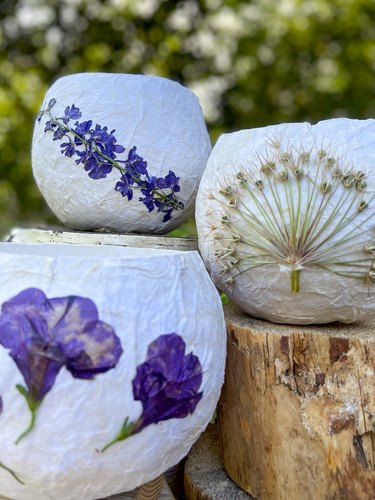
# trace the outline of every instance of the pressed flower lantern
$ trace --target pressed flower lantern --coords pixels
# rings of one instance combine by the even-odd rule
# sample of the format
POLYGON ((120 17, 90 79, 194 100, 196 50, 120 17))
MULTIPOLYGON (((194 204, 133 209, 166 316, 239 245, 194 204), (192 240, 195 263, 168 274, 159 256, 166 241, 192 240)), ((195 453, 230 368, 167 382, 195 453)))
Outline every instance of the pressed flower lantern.
POLYGON ((225 330, 220 299, 197 253, 115 247, 56 245, 25 245, 2 243, 0 247, 2 282, 8 284, 0 290, 0 494, 15 500, 43 499, 88 500, 130 490, 152 479, 182 459, 212 417, 223 380, 225 353, 225 330))
POLYGON ((273 322, 303 324, 339 321, 346 322, 369 319, 375 317, 375 245, 374 241, 375 207, 373 165, 375 158, 373 143, 375 120, 334 119, 321 122, 313 126, 309 124, 284 124, 223 135, 213 150, 200 186, 196 212, 200 249, 213 278, 219 288, 225 291, 241 309, 253 315, 273 322))
POLYGON ((67 76, 56 81, 49 90, 35 125, 32 150, 33 171, 37 183, 50 208, 64 224, 75 229, 110 229, 123 232, 164 233, 176 227, 192 215, 199 181, 205 166, 211 147, 198 100, 191 91, 167 79, 152 76, 94 73, 84 73, 67 76))

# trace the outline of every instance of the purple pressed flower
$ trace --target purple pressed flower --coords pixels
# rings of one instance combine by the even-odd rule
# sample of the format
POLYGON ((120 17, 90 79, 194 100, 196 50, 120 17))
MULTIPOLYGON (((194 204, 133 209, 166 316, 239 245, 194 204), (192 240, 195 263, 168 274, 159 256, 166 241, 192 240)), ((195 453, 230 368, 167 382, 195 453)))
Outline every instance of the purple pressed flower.
POLYGON ((148 425, 172 418, 183 418, 192 413, 195 409, 202 396, 203 392, 198 392, 202 381, 202 368, 198 357, 191 353, 185 355, 185 342, 179 335, 172 333, 161 336, 149 345, 146 361, 137 367, 136 377, 133 381, 133 392, 135 400, 142 401, 143 412, 136 429, 137 433, 148 425))
POLYGON ((64 143, 60 145, 61 151, 64 155, 68 157, 72 157, 75 153, 75 150, 74 143, 70 142, 66 143, 64 143))
POLYGON ((52 99, 47 108, 38 114, 38 122, 45 113, 50 118, 46 123, 44 132, 53 132, 53 140, 70 139, 60 145, 63 154, 68 157, 73 157, 76 164, 82 163, 90 178, 97 180, 104 178, 115 168, 121 172, 121 178, 115 185, 114 189, 129 200, 133 200, 133 189, 140 189, 143 196, 138 198, 150 212, 156 209, 164 214, 163 223, 171 219, 173 210, 179 210, 184 208, 184 204, 177 200, 175 193, 180 192, 179 179, 171 170, 166 177, 150 176, 147 161, 138 154, 136 145, 130 149, 126 160, 117 159, 117 155, 125 152, 125 147, 117 143, 117 139, 114 134, 115 130, 109 131, 107 126, 96 125, 92 128, 92 120, 80 122, 76 121, 73 128, 69 124, 70 120, 77 120, 82 114, 80 109, 73 104, 65 109, 63 117, 52 116, 51 109, 57 101, 52 99))
POLYGON ((172 216, 171 218, 172 209, 170 209, 166 211, 164 216, 163 218, 163 222, 167 222, 167 221, 171 220, 172 216))
POLYGON ((47 106, 48 111, 50 111, 52 108, 56 103, 56 99, 54 98, 52 98, 49 102, 47 106))
POLYGON ((73 104, 74 105, 66 107, 64 112, 64 116, 61 118, 64 123, 67 124, 71 118, 75 120, 79 119, 82 115, 80 109, 73 104))
POLYGON ((137 149, 135 145, 129 152, 128 157, 125 163, 127 168, 129 172, 136 176, 142 175, 146 175, 148 174, 147 169, 147 162, 140 156, 136 153, 137 149))
POLYGON ((146 206, 149 212, 153 211, 155 207, 153 193, 149 191, 146 189, 141 189, 141 193, 145 196, 138 199, 146 206))
POLYGON ((149 425, 173 418, 184 418, 195 411, 197 405, 202 398, 203 392, 199 392, 202 381, 202 367, 198 357, 192 353, 185 354, 186 345, 182 337, 175 333, 171 333, 160 336, 148 346, 146 361, 137 367, 136 375, 132 382, 134 399, 142 403, 143 410, 141 415, 136 422, 130 422, 127 417, 118 435, 101 450, 104 451, 117 442, 121 441, 134 434, 138 433, 149 425))
MULTIPOLYGON (((82 138, 84 138, 85 135, 89 133, 92 125, 92 120, 87 120, 89 121, 84 121, 80 123, 78 122, 75 123, 75 129, 72 130, 76 133, 74 134, 76 134, 82 138)), ((80 142, 78 138, 75 138, 76 140, 80 142)))
POLYGON ((46 122, 44 132, 51 131, 53 131, 56 126, 57 126, 52 120, 46 122))
POLYGON ((0 317, 0 344, 9 349, 9 353, 23 376, 26 386, 16 386, 20 393, 25 397, 32 416, 30 427, 18 438, 17 442, 32 430, 35 420, 36 411, 47 393, 51 389, 60 370, 64 366, 75 378, 92 379, 96 374, 103 373, 115 367, 122 353, 121 343, 111 326, 99 320, 96 306, 90 299, 74 296, 48 299, 42 291, 36 288, 30 288, 23 291, 2 305, 0 317))
POLYGON ((55 130, 54 128, 53 139, 54 141, 59 140, 60 140, 65 136, 66 132, 61 126, 57 125, 57 129, 55 130))
POLYGON ((121 181, 118 181, 115 186, 115 190, 119 192, 120 192, 123 197, 127 196, 127 197, 129 201, 131 200, 133 196, 133 192, 131 188, 130 189, 130 185, 128 177, 124 174, 122 174, 121 179, 121 181))
POLYGON ((90 171, 88 175, 93 179, 105 178, 107 174, 111 172, 112 168, 111 164, 107 162, 103 162, 102 159, 98 153, 93 153, 87 156, 87 160, 84 161, 84 167, 86 171, 90 171))

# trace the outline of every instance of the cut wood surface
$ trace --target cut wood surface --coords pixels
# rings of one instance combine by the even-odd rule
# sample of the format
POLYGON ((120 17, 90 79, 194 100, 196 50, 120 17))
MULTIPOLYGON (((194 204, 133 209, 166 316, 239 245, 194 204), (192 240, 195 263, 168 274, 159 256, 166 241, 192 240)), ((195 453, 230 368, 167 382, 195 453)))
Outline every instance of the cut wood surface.
POLYGON ((14 228, 7 237, 6 240, 10 242, 21 243, 58 243, 79 244, 83 245, 88 244, 111 245, 140 248, 169 249, 187 251, 198 250, 197 238, 178 238, 165 236, 124 234, 104 232, 88 232, 74 231, 62 229, 14 228))
POLYGON ((375 322, 304 327, 273 324, 247 316, 228 305, 225 312, 228 336, 228 352, 226 378, 218 409, 219 424, 223 450, 224 466, 230 477, 241 487, 259 500, 319 500, 323 499, 374 500, 375 493, 375 322))
POLYGON ((229 477, 225 471, 223 466, 221 449, 217 425, 210 424, 190 452, 185 467, 185 500, 251 500, 252 497, 239 488, 229 477))
POLYGON ((107 498, 106 500, 129 500, 133 499, 136 500, 174 500, 174 497, 168 485, 163 476, 159 476, 159 477, 134 490, 131 492, 118 494, 107 498))

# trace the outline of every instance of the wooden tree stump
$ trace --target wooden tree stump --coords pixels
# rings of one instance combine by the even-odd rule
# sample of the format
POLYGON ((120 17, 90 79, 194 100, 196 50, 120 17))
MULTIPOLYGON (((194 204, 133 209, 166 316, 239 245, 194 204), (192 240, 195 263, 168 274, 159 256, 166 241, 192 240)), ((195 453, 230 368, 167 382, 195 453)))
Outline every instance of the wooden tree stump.
POLYGON ((229 306, 226 310, 228 349, 226 379, 218 409, 219 424, 223 448, 224 466, 229 475, 239 486, 259 500, 289 500, 326 499, 369 500, 375 497, 375 321, 346 325, 339 324, 305 327, 277 325, 252 318, 229 306))

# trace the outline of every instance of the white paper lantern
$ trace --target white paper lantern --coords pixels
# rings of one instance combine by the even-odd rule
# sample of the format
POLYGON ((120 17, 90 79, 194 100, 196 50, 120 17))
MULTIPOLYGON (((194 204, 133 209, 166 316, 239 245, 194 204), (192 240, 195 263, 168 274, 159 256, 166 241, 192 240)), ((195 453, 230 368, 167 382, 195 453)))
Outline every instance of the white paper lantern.
POLYGON ((32 153, 32 162, 35 179, 48 204, 57 217, 69 228, 90 230, 105 228, 123 232, 162 233, 172 230, 193 214, 197 187, 211 149, 210 142, 198 100, 192 92, 175 82, 160 77, 118 74, 84 73, 63 77, 56 81, 48 91, 34 130, 32 153))
POLYGON ((284 124, 223 135, 212 151, 198 194, 196 215, 201 253, 217 286, 228 294, 241 309, 255 316, 275 322, 299 324, 358 321, 375 317, 375 233, 374 160, 375 120, 332 119, 313 126, 307 123, 284 124))
POLYGON ((197 252, 185 252, 113 247, 58 245, 25 245, 1 243, 0 248, 1 277, 0 304, 0 495, 17 500, 80 500, 101 498, 123 491, 128 491, 152 479, 182 459, 211 419, 220 393, 224 372, 226 337, 221 302, 197 252))

